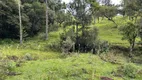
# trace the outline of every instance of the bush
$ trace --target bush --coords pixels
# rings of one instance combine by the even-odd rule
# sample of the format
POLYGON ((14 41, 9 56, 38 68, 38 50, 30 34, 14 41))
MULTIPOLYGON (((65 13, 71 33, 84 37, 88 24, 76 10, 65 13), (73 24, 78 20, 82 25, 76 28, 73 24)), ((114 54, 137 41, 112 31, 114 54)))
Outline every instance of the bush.
POLYGON ((30 53, 26 53, 24 56, 24 59, 29 61, 32 60, 33 60, 33 58, 31 54, 30 53))
POLYGON ((106 41, 102 41, 98 40, 98 29, 94 27, 92 28, 94 29, 85 29, 82 35, 78 35, 78 38, 76 35, 73 29, 69 29, 67 32, 63 33, 60 35, 62 50, 64 52, 68 52, 69 50, 69 48, 73 48, 73 43, 75 44, 74 49, 74 50, 82 52, 89 52, 93 50, 93 53, 100 53, 107 52, 109 49, 109 43, 106 41), (68 47, 68 49, 65 49, 65 47, 68 47))
POLYGON ((52 43, 48 45, 51 50, 54 51, 61 51, 61 47, 60 42, 52 42, 52 43))
POLYGON ((3 66, 1 62, 0 63, 0 80, 5 80, 6 79, 6 75, 5 72, 6 74, 5 70, 6 72, 6 67, 3 66))
POLYGON ((61 43, 62 45, 62 52, 65 53, 69 53, 69 51, 73 48, 74 42, 69 38, 71 37, 67 37, 67 39, 61 43))
POLYGON ((5 40, 0 40, 0 44, 10 44, 14 43, 14 40, 8 39, 3 39, 5 40))
POLYGON ((60 26, 56 23, 52 24, 49 25, 49 30, 50 32, 55 31, 57 31, 59 27, 60 26))
POLYGON ((63 53, 69 53, 69 51, 73 50, 73 49, 75 42, 74 44, 75 41, 75 37, 76 39, 75 34, 73 29, 69 29, 68 31, 61 34, 60 35, 60 43, 61 49, 63 53))
POLYGON ((109 45, 108 41, 103 41, 97 40, 94 45, 93 48, 94 52, 93 50, 93 53, 101 54, 99 53, 105 53, 109 51, 109 45))
POLYGON ((96 43, 98 36, 98 29, 94 27, 93 29, 86 29, 84 32, 84 34, 79 36, 78 41, 76 39, 76 46, 77 44, 76 49, 77 49, 82 52, 86 52, 90 51, 94 48, 96 48, 94 46, 96 43))
POLYGON ((0 80, 5 80, 8 75, 15 75, 16 73, 15 72, 15 68, 16 66, 15 62, 6 60, 0 60, 0 80))
POLYGON ((119 67, 116 73, 117 75, 126 76, 132 78, 137 78, 135 77, 139 74, 137 72, 139 71, 139 67, 138 67, 133 64, 126 64, 126 65, 119 67))
POLYGON ((129 77, 134 78, 136 77, 137 69, 137 67, 133 64, 127 64, 129 65, 125 65, 124 68, 124 74, 129 77))

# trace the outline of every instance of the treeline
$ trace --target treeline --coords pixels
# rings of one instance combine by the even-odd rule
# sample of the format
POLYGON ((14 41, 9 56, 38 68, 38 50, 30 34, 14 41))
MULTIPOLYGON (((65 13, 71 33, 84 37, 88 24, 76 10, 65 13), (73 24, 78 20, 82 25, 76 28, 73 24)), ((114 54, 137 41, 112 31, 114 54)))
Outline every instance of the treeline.
MULTIPOLYGON (((39 33, 39 32, 43 32, 45 30, 46 18, 46 7, 45 0, 21 0, 21 13, 22 21, 23 33, 23 37, 28 37, 33 36, 39 33)), ((0 3, 0 38, 11 38, 18 39, 20 37, 19 32, 19 19, 18 2, 15 0, 1 0, 0 3)), ((50 30, 51 32, 53 28, 57 28, 58 26, 58 22, 62 23, 59 21, 61 17, 58 16, 65 14, 64 13, 65 5, 63 2, 62 4, 60 0, 48 0, 48 17, 49 15, 48 22, 50 30)))
MULTIPOLYGON (((112 19, 118 14, 120 14, 124 16, 129 16, 129 19, 134 20, 136 21, 141 14, 142 10, 141 7, 142 3, 141 0, 137 0, 133 1, 129 0, 122 0, 122 2, 120 5, 116 5, 112 4, 111 0, 74 0, 71 2, 67 4, 64 3, 60 0, 47 0, 48 12, 48 17, 49 15, 48 22, 50 30, 48 31, 53 31, 51 30, 56 29, 64 24, 64 26, 69 25, 74 25, 74 24, 78 25, 82 25, 82 27, 85 27, 86 24, 91 24, 93 17, 95 21, 97 18, 99 22, 100 18, 100 17, 105 18, 106 18, 116 24, 116 28, 118 26, 116 22, 112 19)), ((31 36, 33 36, 39 33, 40 32, 44 32, 45 28, 46 20, 46 0, 20 0, 19 1, 21 1, 21 6, 22 24, 24 37, 31 36)), ((18 2, 17 3, 18 0, 1 0, 0 3, 0 38, 19 38, 19 25, 18 2)))

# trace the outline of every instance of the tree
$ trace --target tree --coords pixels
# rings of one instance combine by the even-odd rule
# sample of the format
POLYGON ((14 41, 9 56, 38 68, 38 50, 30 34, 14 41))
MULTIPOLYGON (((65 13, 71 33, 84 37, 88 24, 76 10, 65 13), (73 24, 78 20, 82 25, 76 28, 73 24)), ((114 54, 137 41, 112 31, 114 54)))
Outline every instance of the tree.
MULTIPOLYGON (((22 38, 24 38, 34 36, 38 34, 40 32, 45 32, 45 28, 47 27, 43 27, 46 25, 46 16, 45 18, 46 12, 46 7, 45 0, 21 0, 21 5, 20 11, 21 17, 22 33, 23 31, 22 38)), ((20 35, 19 29, 20 31, 19 16, 19 0, 1 0, 0 3, 0 38, 4 39, 5 38, 15 39, 19 39, 20 35)), ((62 0, 48 0, 48 26, 51 30, 56 24, 56 19, 58 15, 58 13, 62 8, 62 3, 60 1, 62 0)), ((58 28, 57 25, 56 27, 58 28)))
POLYGON ((88 0, 86 1, 90 4, 92 15, 92 16, 95 22, 96 17, 98 20, 99 22, 99 17, 101 17, 101 15, 99 11, 100 7, 99 2, 98 4, 97 0, 88 0))
POLYGON ((67 5, 67 10, 71 13, 74 18, 74 20, 73 20, 76 25, 76 47, 79 47, 78 40, 78 34, 79 30, 78 26, 81 25, 82 35, 82 37, 85 33, 86 24, 87 26, 90 22, 91 23, 92 18, 91 14, 91 10, 89 6, 90 6, 89 3, 88 4, 86 0, 74 0, 67 5))
MULTIPOLYGON (((44 3, 42 3, 35 1, 36 2, 28 3, 23 3, 23 11, 22 12, 26 14, 29 20, 27 27, 25 31, 27 32, 27 36, 30 37, 36 35, 40 32, 44 32, 42 31, 45 30, 45 27, 42 27, 46 25, 45 24, 46 16, 45 18, 46 12, 46 8, 44 3)), ((24 22, 23 23, 24 25, 24 22)))
POLYGON ((58 24, 59 22, 59 27, 61 27, 62 23, 66 21, 68 17, 64 11, 58 11, 57 14, 58 12, 56 20, 58 24))
POLYGON ((121 39, 126 40, 129 42, 130 46, 130 51, 129 55, 131 58, 133 50, 135 46, 135 42, 137 35, 138 37, 139 27, 138 29, 139 26, 131 22, 128 22, 125 26, 120 29, 121 33, 123 36, 123 38, 121 39))
POLYGON ((104 19, 104 17, 108 19, 108 20, 113 22, 116 26, 117 28, 117 24, 114 20, 113 17, 117 15, 118 13, 117 8, 118 10, 118 6, 112 4, 111 1, 112 0, 96 0, 96 2, 92 0, 89 0, 89 1, 91 5, 91 10, 93 13, 94 16, 95 14, 96 19, 97 17, 99 22, 99 17, 103 17, 104 19))
MULTIPOLYGON (((0 10, 0 19, 1 17, 0 22, 0 38, 8 38, 15 39, 19 39, 20 35, 19 37, 19 32, 20 28, 19 25, 20 27, 19 20, 19 10, 18 6, 19 2, 17 5, 17 1, 13 0, 7 1, 9 0, 1 0, 0 3, 0 7, 1 5, 0 10)), ((22 18, 22 20, 27 18, 24 16, 20 18, 22 18)), ((26 24, 27 24, 26 20, 25 23, 26 24)))
POLYGON ((22 26, 21 13, 21 1, 20 0, 18 1, 19 11, 19 19, 20 31, 20 44, 24 43, 23 42, 23 31, 22 26))
POLYGON ((113 6, 102 6, 100 9, 101 14, 110 21, 112 21, 116 26, 117 28, 117 24, 114 20, 113 17, 117 15, 117 7, 112 5, 113 6))
POLYGON ((141 12, 142 6, 141 8, 142 2, 141 0, 123 0, 122 6, 123 8, 124 13, 128 16, 129 16, 129 19, 133 21, 134 19, 135 21, 135 23, 140 15, 141 17, 141 12))
POLYGON ((48 7, 47 0, 46 1, 46 30, 45 39, 48 40, 48 7))
POLYGON ((80 24, 82 27, 82 33, 83 35, 83 30, 84 30, 86 25, 90 23, 91 23, 91 19, 92 19, 91 15, 91 11, 89 7, 89 4, 84 0, 74 0, 73 2, 69 3, 68 7, 68 11, 73 15, 76 21, 76 23, 80 24))

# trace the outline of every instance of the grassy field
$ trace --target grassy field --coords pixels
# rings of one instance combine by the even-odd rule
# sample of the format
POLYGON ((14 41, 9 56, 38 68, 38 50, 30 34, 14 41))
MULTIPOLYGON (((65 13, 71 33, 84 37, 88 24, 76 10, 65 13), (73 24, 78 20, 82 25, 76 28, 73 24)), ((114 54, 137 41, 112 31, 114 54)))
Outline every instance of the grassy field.
MULTIPOLYGON (((109 52, 110 55, 105 54, 98 56, 100 55, 95 55, 88 53, 81 54, 77 53, 73 53, 72 55, 64 56, 60 52, 56 52, 50 49, 49 48, 48 46, 53 44, 59 42, 59 36, 63 31, 59 29, 59 30, 55 32, 51 32, 49 37, 50 37, 48 41, 44 41, 42 36, 41 38, 42 34, 31 39, 27 41, 26 40, 22 46, 21 46, 16 42, 18 41, 11 42, 13 41, 1 41, 0 50, 0 57, 4 59, 8 59, 10 61, 8 64, 12 69, 15 73, 20 73, 20 75, 12 76, 7 76, 9 77, 5 80, 101 80, 101 78, 106 77, 111 78, 115 80, 142 80, 142 65, 140 64, 136 64, 129 62, 128 64, 127 58, 120 53, 121 54, 115 54, 115 52, 109 52), (123 67, 122 70, 124 71, 121 71, 121 67, 123 67), (17 66, 18 63, 21 66, 17 66)), ((126 24, 127 19, 122 17, 115 17, 116 23, 119 25, 117 29, 113 23, 107 20, 106 19, 96 23, 95 25, 91 25, 92 27, 96 26, 99 30, 99 37, 101 40, 105 40, 109 42, 111 44, 118 44, 122 46, 128 46, 128 42, 127 41, 123 41, 121 40, 122 36, 119 32, 118 28, 122 26, 125 22, 126 24)), ((138 38, 137 41, 139 40, 138 38)))

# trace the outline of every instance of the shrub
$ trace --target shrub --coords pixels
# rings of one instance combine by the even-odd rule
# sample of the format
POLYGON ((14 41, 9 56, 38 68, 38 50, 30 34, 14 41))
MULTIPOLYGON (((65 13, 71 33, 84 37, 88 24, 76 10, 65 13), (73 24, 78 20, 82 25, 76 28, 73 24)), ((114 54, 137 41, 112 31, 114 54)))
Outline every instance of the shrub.
POLYGON ((52 24, 49 24, 49 30, 50 32, 55 31, 57 31, 59 27, 60 26, 56 23, 52 24))
POLYGON ((0 44, 10 44, 14 43, 14 40, 8 39, 3 39, 5 40, 0 40, 0 44))
POLYGON ((6 60, 2 60, 1 58, 0 63, 0 80, 5 80, 8 75, 15 75, 16 73, 15 74, 15 69, 16 65, 15 62, 6 60))
POLYGON ((106 41, 102 41, 98 40, 98 29, 94 27, 91 29, 85 29, 82 35, 80 35, 76 36, 75 31, 74 33, 73 29, 69 29, 67 32, 61 34, 60 37, 61 41, 61 45, 63 49, 61 49, 65 51, 62 52, 66 52, 69 51, 69 45, 67 50, 66 48, 65 50, 65 45, 67 48, 67 45, 71 44, 70 45, 71 48, 75 47, 73 48, 77 51, 84 52, 89 52, 93 50, 93 53, 100 53, 107 52, 109 49, 109 43, 106 41), (74 42, 75 46, 73 46, 73 44, 74 42), (68 41, 67 39, 68 37, 68 41))
POLYGON ((74 29, 69 29, 68 31, 61 34, 60 35, 60 43, 61 49, 63 53, 69 53, 69 51, 73 50, 73 49, 75 42, 74 44, 75 40, 75 37, 76 39, 74 31, 72 30, 74 29))
POLYGON ((6 71, 5 73, 6 69, 6 66, 5 68, 1 62, 0 63, 0 80, 5 80, 6 78, 6 73, 5 75, 6 71))
POLYGON ((97 40, 94 45, 93 48, 94 52, 93 50, 93 53, 101 54, 99 53, 105 53, 109 51, 109 43, 107 41, 103 41, 97 40))
POLYGON ((86 29, 84 32, 84 34, 79 36, 78 41, 78 43, 76 40, 76 45, 78 45, 76 48, 80 49, 78 50, 82 52, 87 52, 93 50, 91 49, 96 48, 94 46, 96 43, 98 36, 98 29, 94 27, 93 29, 86 29))
POLYGON ((136 77, 137 69, 137 67, 133 64, 127 64, 129 65, 125 65, 124 68, 124 74, 129 77, 134 78, 136 77))
POLYGON ((33 58, 31 54, 30 53, 26 53, 24 56, 24 59, 29 61, 32 60, 33 60, 33 58))
POLYGON ((133 64, 126 64, 126 65, 119 67, 116 73, 117 75, 126 76, 132 78, 136 78, 138 70, 139 70, 139 67, 138 67, 133 64))
POLYGON ((71 37, 67 37, 67 39, 61 43, 62 45, 62 52, 65 53, 69 53, 69 52, 72 48, 74 44, 74 42, 69 38, 71 37))
POLYGON ((61 47, 60 42, 52 42, 52 43, 48 45, 51 50, 54 51, 61 51, 61 47))

